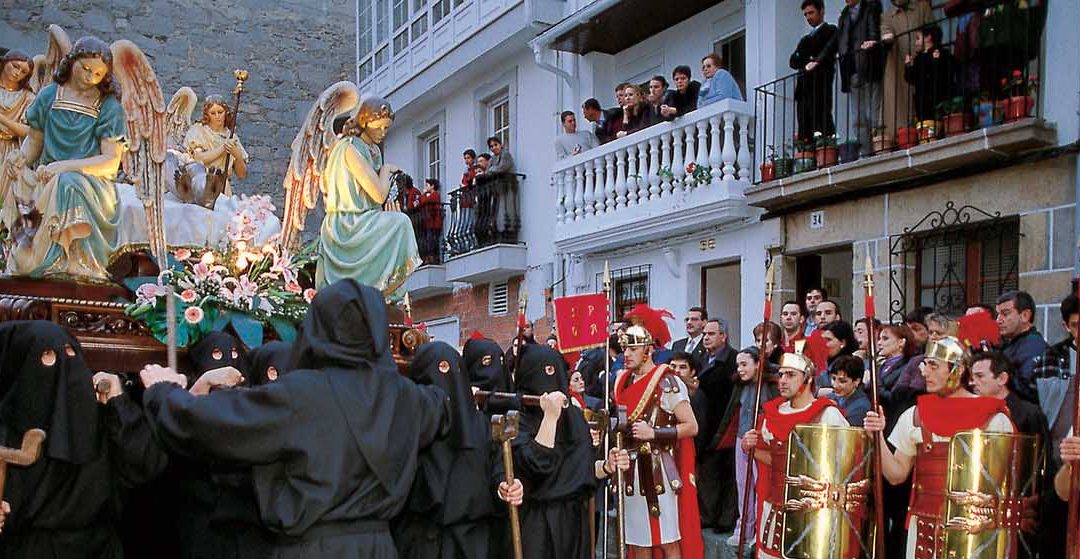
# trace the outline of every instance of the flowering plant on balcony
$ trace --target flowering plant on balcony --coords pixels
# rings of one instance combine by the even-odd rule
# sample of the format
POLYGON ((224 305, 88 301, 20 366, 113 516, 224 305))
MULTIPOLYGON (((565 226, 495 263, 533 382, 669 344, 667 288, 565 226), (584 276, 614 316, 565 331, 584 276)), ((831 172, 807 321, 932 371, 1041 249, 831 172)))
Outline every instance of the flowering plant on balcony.
POLYGON ((171 290, 178 317, 176 328, 178 346, 185 347, 195 343, 207 334, 230 326, 247 346, 254 347, 262 344, 266 328, 272 328, 279 339, 290 341, 295 335, 295 324, 302 320, 316 290, 300 286, 305 266, 314 259, 314 244, 309 244, 294 254, 271 241, 261 247, 255 244, 266 216, 274 210, 266 196, 257 196, 241 201, 226 231, 227 240, 219 246, 199 249, 177 248, 169 255, 167 264, 158 276, 134 278, 125 282, 135 293, 135 302, 126 307, 126 313, 144 323, 155 338, 166 344, 167 328, 167 298, 171 290))
POLYGON ((711 172, 712 170, 710 166, 698 166, 695 161, 687 164, 686 169, 687 177, 683 180, 692 182, 697 186, 708 184, 712 178, 711 172))
POLYGON ((674 174, 670 166, 662 167, 658 170, 657 174, 660 179, 665 182, 670 182, 674 180, 674 174))

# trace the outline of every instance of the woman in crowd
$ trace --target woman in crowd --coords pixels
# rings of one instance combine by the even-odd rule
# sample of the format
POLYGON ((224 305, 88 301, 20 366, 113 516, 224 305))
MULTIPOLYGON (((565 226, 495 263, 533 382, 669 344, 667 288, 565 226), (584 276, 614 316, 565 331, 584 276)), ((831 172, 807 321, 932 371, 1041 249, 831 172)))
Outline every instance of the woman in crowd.
MULTIPOLYGON (((745 433, 753 428, 754 408, 756 401, 759 412, 765 403, 779 396, 779 390, 777 386, 776 366, 772 363, 766 363, 764 380, 761 384, 761 395, 757 394, 757 382, 760 363, 760 353, 758 347, 751 346, 740 351, 736 358, 737 375, 742 387, 739 399, 739 411, 737 441, 735 455, 736 481, 740 514, 734 533, 728 540, 729 545, 738 545, 740 529, 748 531, 744 541, 753 542, 756 534, 757 518, 757 500, 754 481, 751 481, 751 490, 748 498, 744 493, 749 453, 743 449, 742 440, 745 433), (743 502, 749 502, 745 519, 741 514, 743 502)), ((759 475, 756 464, 750 478, 755 481, 759 475)))
POLYGON ((829 367, 836 358, 842 355, 851 355, 859 348, 852 325, 844 321, 838 320, 824 325, 819 328, 827 351, 827 365, 824 370, 819 373, 815 380, 819 387, 831 389, 831 380, 828 374, 829 367))

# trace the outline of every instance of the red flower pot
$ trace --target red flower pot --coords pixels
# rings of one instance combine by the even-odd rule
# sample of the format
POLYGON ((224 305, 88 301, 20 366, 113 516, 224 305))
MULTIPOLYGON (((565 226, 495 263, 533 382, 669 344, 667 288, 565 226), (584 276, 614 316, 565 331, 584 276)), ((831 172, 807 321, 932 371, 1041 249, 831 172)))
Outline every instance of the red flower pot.
POLYGON ((915 146, 918 140, 918 135, 917 130, 913 127, 905 127, 897 130, 896 137, 896 146, 901 149, 905 149, 915 146))
POLYGON ((764 163, 760 166, 761 181, 766 182, 771 181, 775 179, 775 167, 772 161, 764 163))
POLYGON ((946 115, 943 122, 945 135, 950 136, 961 134, 971 127, 972 123, 971 115, 968 113, 954 113, 946 115))
POLYGON ((832 166, 837 164, 839 151, 837 147, 831 146, 821 147, 815 149, 815 156, 817 168, 823 168, 832 166))
POLYGON ((1033 98, 1029 96, 1014 96, 1005 101, 1005 121, 1015 121, 1030 116, 1033 108, 1034 102, 1033 98))

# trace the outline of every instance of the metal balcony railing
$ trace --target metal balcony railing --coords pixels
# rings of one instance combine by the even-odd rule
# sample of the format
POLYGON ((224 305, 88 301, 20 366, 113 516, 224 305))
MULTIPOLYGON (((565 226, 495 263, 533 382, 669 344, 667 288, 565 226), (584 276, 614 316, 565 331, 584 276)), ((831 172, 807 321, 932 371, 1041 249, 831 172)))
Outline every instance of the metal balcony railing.
POLYGON ((454 257, 497 244, 518 244, 521 225, 519 194, 520 183, 526 179, 524 174, 498 173, 489 175, 479 175, 474 186, 461 187, 449 193, 449 222, 445 230, 444 245, 448 257, 454 257))
POLYGON ((933 13, 945 15, 917 30, 904 33, 864 49, 860 45, 806 70, 806 52, 802 58, 792 55, 791 65, 800 71, 755 88, 755 107, 757 129, 755 183, 766 182, 895 150, 905 149, 941 138, 1040 115, 1038 92, 1042 34, 1046 16, 1046 0, 969 0, 933 13), (926 37, 939 38, 933 45, 926 37))

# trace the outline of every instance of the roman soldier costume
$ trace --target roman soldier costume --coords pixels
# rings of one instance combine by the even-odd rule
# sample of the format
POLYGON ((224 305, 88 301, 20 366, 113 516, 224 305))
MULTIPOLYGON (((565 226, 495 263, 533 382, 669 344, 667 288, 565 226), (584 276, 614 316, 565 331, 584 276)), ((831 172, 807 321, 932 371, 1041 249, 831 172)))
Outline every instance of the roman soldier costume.
MULTIPOLYGON (((848 423, 834 401, 824 397, 816 398, 810 405, 796 410, 787 398, 779 397, 764 404, 760 429, 761 435, 757 452, 768 453, 771 458, 770 467, 761 469, 768 472, 767 487, 764 498, 758 536, 759 553, 761 557, 776 558, 786 557, 782 550, 785 518, 784 509, 788 470, 789 437, 796 426, 814 424, 847 427, 848 423)), ((812 382, 815 372, 814 364, 810 358, 800 353, 787 353, 782 356, 780 370, 792 369, 805 373, 807 380, 800 390, 812 390, 812 382)))
MULTIPOLYGON (((660 364, 635 380, 631 371, 622 370, 617 377, 614 396, 616 404, 627 409, 626 444, 631 462, 625 489, 626 544, 641 547, 654 547, 679 541, 683 557, 702 557, 704 550, 699 518, 695 473, 695 451, 692 437, 678 438, 675 408, 682 402, 689 404, 689 394, 686 387, 675 372, 665 364, 660 364), (653 428, 656 437, 649 441, 634 440, 628 426, 643 420, 653 428)), ((638 323, 629 327, 621 340, 623 347, 651 347, 660 340, 670 337, 659 313, 640 305, 628 317, 638 323)))
POLYGON ((986 397, 948 398, 960 385, 965 349, 954 337, 928 343, 925 359, 943 361, 952 367, 944 391, 919 397, 916 404, 901 415, 889 438, 897 453, 914 458, 913 484, 908 517, 907 558, 912 559, 934 559, 952 557, 1014 558, 1019 550, 1018 538, 1021 524, 1032 517, 1023 503, 1034 489, 1039 453, 1037 437, 1009 434, 1014 431, 1004 400, 986 397))

